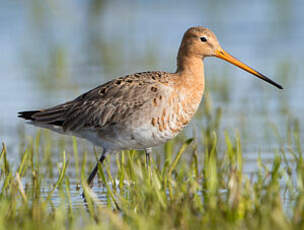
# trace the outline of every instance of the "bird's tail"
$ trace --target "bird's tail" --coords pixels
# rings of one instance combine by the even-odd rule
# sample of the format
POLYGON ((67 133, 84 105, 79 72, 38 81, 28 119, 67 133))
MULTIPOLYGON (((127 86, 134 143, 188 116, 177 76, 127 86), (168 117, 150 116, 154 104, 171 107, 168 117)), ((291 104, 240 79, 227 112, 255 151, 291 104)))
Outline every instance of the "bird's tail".
POLYGON ((32 124, 37 125, 41 124, 46 125, 51 125, 62 126, 64 121, 64 118, 65 108, 61 106, 57 106, 59 107, 54 107, 49 109, 43 110, 23 111, 18 113, 18 117, 22 118, 31 122, 32 124))
POLYGON ((38 110, 35 110, 31 111, 26 111, 18 112, 18 117, 22 118, 26 120, 33 120, 34 118, 32 116, 37 113, 41 111, 38 110))

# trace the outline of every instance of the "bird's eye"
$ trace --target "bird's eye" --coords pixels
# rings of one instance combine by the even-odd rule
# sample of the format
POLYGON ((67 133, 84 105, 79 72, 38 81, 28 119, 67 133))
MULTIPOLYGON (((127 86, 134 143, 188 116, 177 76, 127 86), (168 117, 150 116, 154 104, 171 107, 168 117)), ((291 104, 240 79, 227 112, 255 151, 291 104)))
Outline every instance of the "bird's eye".
POLYGON ((200 37, 200 40, 203 42, 207 42, 207 37, 203 36, 204 37, 200 37))

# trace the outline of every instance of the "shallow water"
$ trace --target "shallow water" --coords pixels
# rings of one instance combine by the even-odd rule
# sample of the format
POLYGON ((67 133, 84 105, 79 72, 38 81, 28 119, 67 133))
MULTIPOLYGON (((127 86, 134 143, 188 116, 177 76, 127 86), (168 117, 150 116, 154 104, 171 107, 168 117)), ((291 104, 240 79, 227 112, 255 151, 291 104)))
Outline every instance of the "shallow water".
MULTIPOLYGON (((248 4, 240 0, 216 2, 212 1, 193 1, 185 3, 176 3, 172 1, 120 1, 102 2, 101 7, 81 1, 49 2, 45 5, 36 1, 17 2, 7 0, 0 3, 0 67, 1 71, 0 102, 2 110, 0 116, 0 140, 8 145, 9 160, 13 161, 19 154, 20 130, 25 129, 26 135, 35 135, 37 129, 26 125, 16 115, 18 111, 46 107, 74 98, 81 93, 118 76, 130 73, 151 70, 175 71, 175 58, 182 35, 189 26, 198 25, 206 26, 214 31, 223 47, 233 55, 283 85, 285 89, 281 91, 220 60, 212 58, 206 60, 205 70, 206 78, 206 90, 214 108, 221 107, 223 115, 221 121, 220 132, 227 130, 232 136, 238 129, 241 135, 242 146, 246 162, 245 171, 249 173, 256 170, 256 158, 260 152, 264 161, 273 159, 273 151, 280 147, 279 137, 283 139, 283 147, 287 148, 287 130, 296 119, 301 123, 304 110, 302 99, 304 95, 303 63, 304 57, 304 26, 304 2, 300 0, 290 1, 271 1, 257 0, 248 4)), ((202 119, 198 116, 185 131, 185 135, 190 137, 202 127, 202 119)), ((72 195, 77 204, 79 194, 75 191, 72 195)), ((96 192, 104 192, 102 188, 96 186, 96 192)), ((84 144, 92 152, 91 144, 84 144)), ((95 156, 88 156, 93 161, 95 156)), ((303 127, 300 131, 303 138, 303 127)))

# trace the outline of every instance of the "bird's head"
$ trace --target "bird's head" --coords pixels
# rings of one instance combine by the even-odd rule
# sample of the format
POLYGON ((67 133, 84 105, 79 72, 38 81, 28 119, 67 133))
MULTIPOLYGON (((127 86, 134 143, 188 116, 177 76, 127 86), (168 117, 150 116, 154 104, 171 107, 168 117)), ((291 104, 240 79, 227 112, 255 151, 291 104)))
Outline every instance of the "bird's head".
POLYGON ((262 74, 243 63, 231 55, 222 48, 219 43, 214 33, 208 29, 200 26, 192 27, 187 30, 184 35, 182 41, 178 54, 179 58, 188 57, 195 57, 203 59, 210 56, 214 56, 224 60, 246 71, 267 82, 275 86, 280 89, 283 89, 283 87, 277 83, 268 78, 262 74))

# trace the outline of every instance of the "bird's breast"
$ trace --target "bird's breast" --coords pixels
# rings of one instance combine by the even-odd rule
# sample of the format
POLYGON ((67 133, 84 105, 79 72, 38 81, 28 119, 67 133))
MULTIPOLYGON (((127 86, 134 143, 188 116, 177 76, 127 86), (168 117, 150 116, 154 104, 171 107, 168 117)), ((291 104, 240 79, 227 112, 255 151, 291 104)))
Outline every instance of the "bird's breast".
POLYGON ((153 130, 152 134, 153 138, 161 142, 165 142, 170 139, 174 137, 189 123, 198 108, 203 94, 203 90, 199 92, 190 92, 185 90, 179 91, 177 90, 172 92, 165 104, 162 108, 163 109, 156 114, 158 115, 151 118, 151 130, 153 130))

